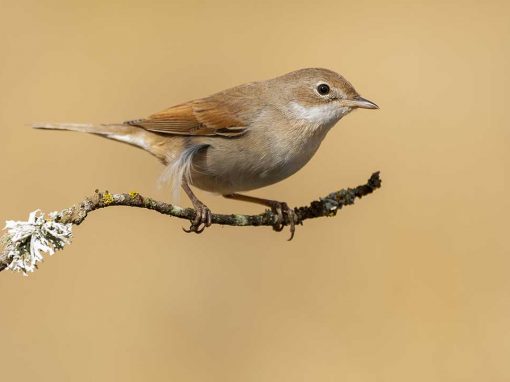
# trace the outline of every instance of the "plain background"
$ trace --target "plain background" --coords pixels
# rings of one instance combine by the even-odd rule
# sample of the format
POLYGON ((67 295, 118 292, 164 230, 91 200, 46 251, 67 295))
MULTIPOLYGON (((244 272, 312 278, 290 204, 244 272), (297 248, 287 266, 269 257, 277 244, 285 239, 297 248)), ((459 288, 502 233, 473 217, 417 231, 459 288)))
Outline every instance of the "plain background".
MULTIPOLYGON (((1 188, 0 219, 25 219, 34 208, 50 211, 73 205, 98 188, 118 192, 135 191, 168 200, 168 191, 156 188, 162 166, 148 154, 126 145, 76 133, 43 132, 30 129, 27 124, 39 121, 112 122, 142 117, 166 107, 245 82, 270 78, 303 67, 326 67, 342 73, 366 97, 381 105, 380 111, 359 110, 342 120, 329 134, 316 156, 304 169, 282 183, 251 193, 301 205, 329 192, 364 182, 372 172, 380 169, 384 187, 333 218, 305 222, 292 242, 287 242, 288 231, 277 234, 269 228, 213 227, 200 236, 182 233, 187 222, 129 208, 111 208, 93 213, 75 232, 74 244, 44 262, 40 270, 27 278, 7 271, 0 275, 2 298, 0 309, 2 381, 509 381, 510 264, 508 175, 509 165, 510 7, 508 1, 288 1, 275 2, 1 1, 0 6, 0 136, 1 188)), ((213 211, 259 213, 262 208, 199 193, 213 211)))

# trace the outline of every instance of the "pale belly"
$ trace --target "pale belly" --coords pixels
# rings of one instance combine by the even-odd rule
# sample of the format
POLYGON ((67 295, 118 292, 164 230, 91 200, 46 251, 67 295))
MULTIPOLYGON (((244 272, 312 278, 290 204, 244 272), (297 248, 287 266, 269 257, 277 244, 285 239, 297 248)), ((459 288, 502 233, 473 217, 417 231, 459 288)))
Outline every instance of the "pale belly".
POLYGON ((329 128, 308 135, 300 134, 271 136, 270 132, 265 131, 260 134, 253 132, 248 136, 234 139, 210 138, 201 141, 210 146, 193 161, 193 168, 191 172, 191 180, 193 185, 204 190, 221 194, 228 194, 256 189, 276 183, 292 175, 304 166, 312 157, 319 147, 329 128))

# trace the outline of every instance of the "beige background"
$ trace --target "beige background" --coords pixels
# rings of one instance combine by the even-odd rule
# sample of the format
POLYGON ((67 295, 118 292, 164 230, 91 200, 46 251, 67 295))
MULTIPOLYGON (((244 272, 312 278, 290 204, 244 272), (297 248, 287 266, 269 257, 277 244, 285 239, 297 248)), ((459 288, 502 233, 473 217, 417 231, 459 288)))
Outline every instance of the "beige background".
MULTIPOLYGON (((2 381, 510 381, 510 283, 508 275, 510 267, 508 175, 509 167, 510 6, 508 2, 450 1, 356 1, 260 2, 0 1, 0 132, 1 188, 0 219, 25 219, 34 208, 50 211, 70 206, 98 188, 114 191, 139 191, 165 200, 169 192, 157 189, 156 180, 163 167, 149 155, 125 145, 75 133, 42 132, 29 129, 26 124, 38 121, 113 122, 141 117, 165 107, 244 82, 269 78, 301 67, 324 66, 344 74, 364 96, 378 103, 382 110, 354 112, 332 130, 316 156, 302 171, 284 182, 252 193, 299 205, 339 188, 363 183, 374 170, 381 170, 384 188, 333 218, 306 222, 292 243, 287 242, 288 232, 277 234, 266 228, 213 227, 201 236, 183 234, 180 227, 188 223, 139 209, 113 208, 94 213, 76 232, 73 245, 49 259, 29 279, 10 272, 0 274, 2 297, 0 308, 2 381)), ((260 212, 260 208, 200 193, 214 212, 260 212)))

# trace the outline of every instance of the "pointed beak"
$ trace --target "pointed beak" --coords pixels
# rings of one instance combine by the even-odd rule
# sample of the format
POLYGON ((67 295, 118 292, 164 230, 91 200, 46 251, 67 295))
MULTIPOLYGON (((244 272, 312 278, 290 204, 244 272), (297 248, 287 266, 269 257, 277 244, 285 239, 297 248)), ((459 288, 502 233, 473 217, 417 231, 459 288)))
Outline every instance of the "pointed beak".
POLYGON ((351 100, 346 100, 342 102, 347 106, 354 108, 375 109, 379 109, 378 105, 360 96, 356 96, 351 100))

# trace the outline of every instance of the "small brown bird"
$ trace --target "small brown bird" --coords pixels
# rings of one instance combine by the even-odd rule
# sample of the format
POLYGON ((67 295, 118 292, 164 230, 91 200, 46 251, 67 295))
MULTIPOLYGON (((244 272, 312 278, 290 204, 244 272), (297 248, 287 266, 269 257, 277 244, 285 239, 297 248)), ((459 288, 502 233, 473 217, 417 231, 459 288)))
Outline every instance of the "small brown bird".
POLYGON ((200 233, 211 224, 211 211, 194 194, 189 185, 233 199, 261 204, 269 207, 280 217, 273 228, 278 231, 283 230, 284 213, 290 222, 292 239, 295 229, 295 215, 286 203, 244 195, 237 193, 266 186, 280 181, 295 173, 309 161, 330 129, 344 116, 356 108, 377 109, 377 105, 361 97, 350 83, 340 75, 330 70, 318 68, 308 68, 299 70, 265 81, 248 83, 199 99, 174 106, 146 118, 113 124, 98 124, 51 123, 35 124, 34 128, 80 131, 99 135, 111 139, 127 143, 145 150, 157 157, 166 167, 163 177, 172 180, 174 192, 182 186, 197 212, 196 217, 187 232, 200 233))

